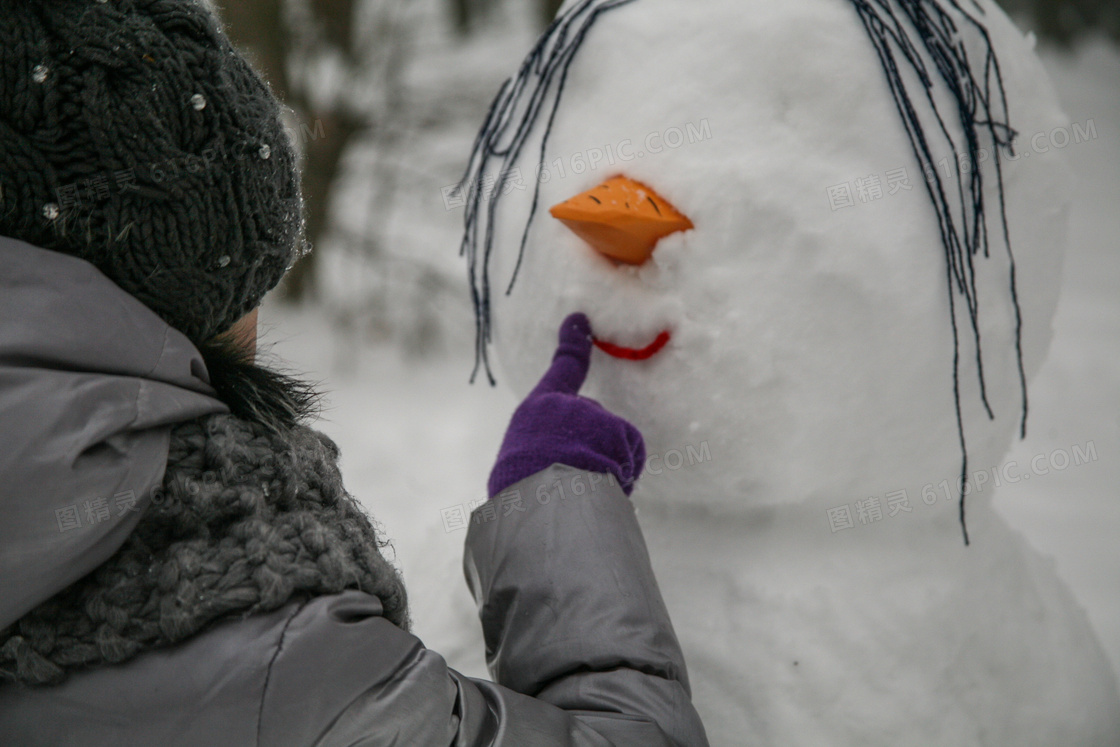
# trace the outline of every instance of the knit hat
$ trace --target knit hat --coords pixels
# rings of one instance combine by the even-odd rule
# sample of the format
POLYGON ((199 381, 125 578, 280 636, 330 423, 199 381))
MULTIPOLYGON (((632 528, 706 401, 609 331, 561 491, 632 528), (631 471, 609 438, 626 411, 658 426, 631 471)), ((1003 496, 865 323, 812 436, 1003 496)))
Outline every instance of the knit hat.
POLYGON ((225 37, 212 13, 197 0, 0 0, 0 233, 86 260, 197 344, 226 329, 253 308, 303 252, 303 214, 294 150, 282 123, 280 103, 225 37))

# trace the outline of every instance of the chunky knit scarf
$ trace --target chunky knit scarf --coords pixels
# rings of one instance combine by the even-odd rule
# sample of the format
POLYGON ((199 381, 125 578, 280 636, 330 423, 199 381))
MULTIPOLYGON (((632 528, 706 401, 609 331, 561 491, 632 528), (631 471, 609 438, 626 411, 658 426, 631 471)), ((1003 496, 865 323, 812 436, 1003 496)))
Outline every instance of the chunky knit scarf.
POLYGON ((380 553, 385 546, 368 517, 345 491, 337 465, 339 449, 328 437, 301 425, 280 433, 228 414, 219 414, 184 423, 173 430, 164 485, 125 544, 102 566, 0 632, 0 678, 31 685, 55 684, 77 669, 126 661, 147 650, 185 640, 216 622, 274 610, 293 600, 357 589, 376 596, 383 602, 385 618, 407 630, 408 624, 406 597, 399 573, 380 553))

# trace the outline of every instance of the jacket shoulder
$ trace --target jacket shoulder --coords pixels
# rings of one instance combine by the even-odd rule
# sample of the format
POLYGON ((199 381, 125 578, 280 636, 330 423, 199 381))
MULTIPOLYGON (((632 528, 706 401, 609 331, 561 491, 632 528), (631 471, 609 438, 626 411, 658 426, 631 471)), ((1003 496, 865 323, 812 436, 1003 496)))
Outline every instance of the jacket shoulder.
POLYGON ((260 706, 271 663, 280 647, 286 627, 302 610, 300 603, 292 603, 272 612, 221 623, 179 644, 147 651, 121 664, 106 665, 71 673, 62 683, 47 687, 25 687, 10 683, 0 686, 0 743, 32 747, 116 747, 125 744, 135 747, 191 747, 202 744, 218 747, 243 747, 256 743, 260 706))
POLYGON ((443 658, 425 648, 421 641, 383 617, 381 603, 376 597, 357 591, 313 599, 288 621, 267 673, 261 701, 258 744, 279 747, 406 743, 411 744, 451 744, 458 730, 457 704, 460 691, 443 658))
POLYGON ((464 747, 603 747, 627 744, 669 745, 665 735, 652 721, 606 712, 573 712, 487 681, 468 678, 449 668, 442 656, 424 647, 420 640, 381 617, 378 599, 357 592, 313 600, 291 619, 282 638, 264 690, 257 745, 271 747, 372 747, 376 745, 453 745, 464 747))

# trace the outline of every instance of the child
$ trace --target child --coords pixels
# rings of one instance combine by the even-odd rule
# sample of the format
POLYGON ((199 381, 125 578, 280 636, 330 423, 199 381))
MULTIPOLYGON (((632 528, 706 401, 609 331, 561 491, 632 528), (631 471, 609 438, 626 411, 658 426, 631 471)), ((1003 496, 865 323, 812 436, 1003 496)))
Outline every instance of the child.
POLYGON ((578 393, 590 360, 590 327, 582 315, 566 320, 552 367, 514 416, 489 484, 497 520, 473 523, 466 546, 467 579, 478 601, 495 683, 464 678, 410 634, 406 595, 400 576, 380 552, 385 542, 341 483, 336 445, 304 425, 316 400, 312 388, 255 362, 255 309, 302 250, 302 209, 295 160, 274 97, 232 48, 205 7, 191 0, 0 0, 0 466, 0 740, 6 745, 554 745, 707 744, 691 702, 685 667, 627 497, 645 459, 639 432, 578 393), (576 482, 591 489, 559 491, 576 482))

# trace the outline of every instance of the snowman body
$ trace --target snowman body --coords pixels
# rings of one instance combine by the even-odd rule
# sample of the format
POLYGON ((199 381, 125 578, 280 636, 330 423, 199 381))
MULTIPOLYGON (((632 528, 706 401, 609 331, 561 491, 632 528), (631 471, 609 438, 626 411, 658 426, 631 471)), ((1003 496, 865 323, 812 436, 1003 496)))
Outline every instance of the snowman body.
POLYGON ((713 745, 1109 745, 1117 743, 1118 717, 1115 678, 1081 608, 1054 572, 1053 563, 1033 550, 980 500, 970 507, 971 546, 962 549, 954 520, 923 522, 903 513, 874 525, 832 535, 811 530, 820 523, 816 511, 799 508, 756 509, 737 521, 709 514, 641 509, 642 524, 658 579, 687 658, 694 699, 713 745))
POLYGON ((956 186, 959 169, 985 173, 989 250, 974 261, 975 310, 953 293, 937 215, 875 49, 849 0, 743 1, 637 0, 602 14, 564 76, 555 118, 541 117, 517 160, 504 166, 529 188, 508 187, 492 214, 491 312, 500 379, 524 395, 547 365, 558 323, 571 311, 587 312, 597 337, 637 349, 668 330, 673 340, 648 361, 621 360, 596 351, 583 393, 638 425, 652 459, 633 496, 689 667, 696 702, 715 744, 810 745, 981 745, 1120 744, 1120 704, 1116 681, 1084 615, 1047 562, 1031 549, 990 509, 994 473, 1021 425, 1024 378, 1037 372, 1049 344, 1068 210, 1068 174, 1059 152, 1029 153, 1029 137, 1067 124, 1031 46, 990 1, 974 6, 998 55, 1009 123, 1021 134, 1014 155, 992 147, 973 164, 934 144, 930 160, 956 186), (620 173, 649 187, 688 217, 695 228, 662 238, 649 261, 634 267, 608 261, 543 210, 620 173), (966 474, 990 474, 967 498, 969 547, 962 540, 959 479, 967 452, 966 474), (528 222, 526 252, 517 253, 528 222))

